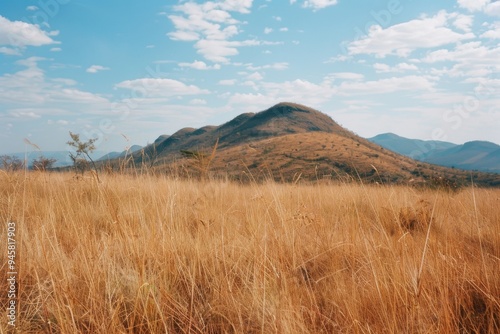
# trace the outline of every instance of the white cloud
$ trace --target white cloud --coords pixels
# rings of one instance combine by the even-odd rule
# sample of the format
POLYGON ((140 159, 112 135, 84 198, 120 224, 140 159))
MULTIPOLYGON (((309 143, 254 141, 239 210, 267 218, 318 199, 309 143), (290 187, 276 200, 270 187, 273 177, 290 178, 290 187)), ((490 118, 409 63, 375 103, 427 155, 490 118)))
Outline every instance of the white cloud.
POLYGON ((365 94, 369 95, 376 94, 383 94, 404 91, 417 91, 421 90, 426 91, 433 91, 435 83, 432 80, 432 78, 412 75, 413 76, 395 77, 371 81, 358 81, 360 82, 353 81, 343 82, 338 88, 338 92, 343 95, 348 95, 365 94))
POLYGON ((388 55, 396 55, 402 57, 406 57, 415 50, 421 48, 432 48, 455 43, 468 39, 474 38, 474 33, 460 33, 452 30, 449 26, 449 21, 456 18, 458 14, 449 14, 445 11, 441 11, 433 17, 425 17, 413 20, 392 26, 385 29, 378 25, 374 25, 370 29, 367 36, 353 42, 348 45, 348 50, 350 55, 363 54, 373 54, 379 57, 384 57, 388 55))
POLYGON ((461 30, 465 32, 470 32, 472 27, 473 21, 473 16, 471 15, 466 15, 460 14, 454 19, 453 24, 456 28, 461 30))
POLYGON ((210 1, 203 3, 186 2, 173 7, 175 11, 180 13, 180 15, 168 15, 176 30, 167 34, 171 40, 191 42, 196 42, 194 46, 198 53, 208 60, 219 63, 228 63, 230 58, 238 54, 238 48, 244 46, 250 46, 261 45, 255 40, 233 41, 231 39, 241 33, 239 27, 242 23, 231 16, 231 12, 237 12, 243 14, 249 14, 252 6, 253 0, 222 0, 218 1, 210 1))
POLYGON ((27 6, 26 9, 28 11, 35 11, 39 9, 37 6, 31 5, 32 6, 27 6))
POLYGON ((205 58, 211 61, 216 62, 225 63, 229 62, 229 57, 239 54, 238 50, 236 45, 232 46, 230 41, 224 40, 216 40, 204 39, 197 42, 194 46, 198 49, 198 53, 202 54, 205 58))
POLYGON ((498 0, 496 1, 491 3, 486 6, 484 10, 485 13, 491 16, 495 16, 500 17, 500 3, 498 0))
POLYGON ((107 102, 107 100, 101 97, 89 92, 82 91, 78 89, 72 88, 62 88, 57 92, 52 95, 53 99, 59 102, 88 103, 92 102, 94 103, 107 102))
POLYGON ((53 52, 58 52, 62 51, 62 49, 58 47, 53 47, 55 48, 51 48, 50 51, 53 52))
POLYGON ((195 61, 192 63, 186 63, 184 62, 179 64, 180 67, 186 67, 198 70, 218 70, 221 68, 220 64, 216 64, 212 66, 207 65, 205 62, 201 61, 195 61))
POLYGON ((224 10, 231 11, 235 11, 241 13, 247 14, 250 13, 250 9, 252 6, 253 0, 226 0, 220 3, 220 7, 224 10))
POLYGON ((276 70, 287 70, 289 67, 289 63, 285 62, 277 62, 279 63, 275 63, 259 66, 255 66, 252 64, 247 65, 246 68, 250 71, 257 71, 269 69, 276 70))
POLYGON ((0 15, 0 45, 8 45, 17 47, 49 45, 58 43, 51 38, 51 36, 56 36, 59 31, 54 31, 48 32, 41 30, 39 26, 24 22, 18 21, 11 21, 0 15))
POLYGON ((11 48, 7 47, 0 47, 0 52, 1 54, 10 55, 21 55, 21 54, 18 49, 11 48))
POLYGON ((16 118, 29 119, 37 119, 41 117, 41 115, 36 113, 32 111, 24 111, 21 109, 19 110, 13 110, 9 112, 10 115, 16 118))
POLYGON ((261 42, 254 40, 236 41, 220 40, 206 39, 202 39, 197 42, 194 46, 198 49, 198 53, 202 55, 207 59, 214 62, 219 63, 229 63, 229 57, 234 56, 239 54, 238 49, 239 47, 248 46, 252 46, 261 45, 261 42))
POLYGON ((141 79, 129 80, 118 83, 115 87, 118 88, 128 89, 134 91, 136 95, 140 94, 142 98, 155 97, 170 97, 188 95, 208 94, 210 92, 193 85, 187 85, 177 80, 162 78, 143 78, 141 79))
POLYGON ((376 72, 379 73, 383 73, 392 72, 391 67, 389 65, 381 63, 375 63, 373 66, 376 72))
POLYGON ((263 79, 264 78, 259 72, 255 72, 247 76, 247 79, 250 80, 255 81, 259 81, 263 79))
POLYGON ((399 72, 399 73, 407 71, 414 71, 419 70, 417 66, 413 64, 403 63, 396 64, 395 66, 390 66, 386 64, 380 63, 374 63, 374 68, 377 73, 379 73, 399 72))
POLYGON ((71 79, 63 78, 55 78, 50 80, 56 84, 60 84, 66 86, 74 86, 78 84, 75 80, 71 79))
POLYGON ((491 16, 500 16, 500 2, 497 0, 457 0, 459 7, 466 9, 471 12, 481 11, 491 16))
POLYGON ((489 26, 489 30, 480 35, 481 38, 496 39, 500 39, 500 22, 495 22, 489 26))
POLYGON ((334 93, 334 89, 330 86, 325 84, 316 84, 306 80, 296 79, 296 80, 277 83, 266 82, 261 84, 265 91, 271 96, 277 99, 281 99, 287 101, 304 101, 305 104, 316 105, 328 100, 334 93))
POLYGON ((268 107, 279 102, 287 101, 292 102, 296 102, 312 106, 318 106, 327 101, 334 95, 335 91, 332 87, 326 84, 317 84, 304 80, 297 79, 297 80, 281 82, 263 82, 259 84, 259 92, 253 93, 236 93, 230 96, 228 102, 228 106, 238 105, 238 110, 245 111, 254 111, 258 108, 263 107, 268 107))
POLYGON ((490 1, 491 0, 457 0, 459 7, 464 8, 472 12, 477 11, 483 10, 490 1))
POLYGON ((96 73, 100 71, 109 70, 110 68, 99 65, 93 65, 86 69, 86 72, 91 73, 96 73))
POLYGON ((445 49, 441 49, 428 53, 426 57, 422 58, 422 62, 431 63, 446 61, 458 62, 471 64, 476 63, 481 63, 500 68, 500 65, 497 60, 500 59, 500 47, 492 48, 485 47, 480 41, 476 41, 458 45, 455 49, 451 50, 445 49))
POLYGON ((328 75, 325 79, 327 81, 331 81, 336 79, 345 80, 362 80, 364 79, 364 75, 359 73, 347 72, 338 72, 336 73, 332 73, 328 75))
POLYGON ((179 41, 187 41, 185 42, 192 41, 196 41, 200 39, 200 34, 197 33, 192 31, 185 31, 180 30, 168 33, 168 35, 172 40, 179 41))
POLYGON ((272 105, 283 101, 278 98, 275 98, 271 96, 265 95, 261 93, 236 93, 231 95, 228 101, 228 105, 231 107, 238 104, 238 110, 241 110, 243 112, 254 112, 260 109, 267 108, 272 105))
POLYGON ((500 64, 497 59, 500 59, 500 47, 494 44, 490 46, 483 45, 480 41, 476 41, 457 45, 454 49, 441 49, 428 53, 421 61, 425 63, 451 62, 456 64, 450 69, 444 70, 442 74, 446 74, 451 77, 482 77, 494 73, 500 72, 500 64))
POLYGON ((252 88, 254 91, 258 91, 259 89, 259 85, 255 82, 251 80, 246 80, 248 81, 245 81, 240 85, 252 88))
POLYGON ((220 85, 225 86, 231 86, 235 85, 237 81, 234 79, 226 79, 225 80, 221 80, 217 83, 220 85))
MULTIPOLYGON (((339 2, 336 0, 304 0, 302 6, 304 8, 311 8, 315 10, 323 9, 330 6, 336 5, 339 2)), ((293 4, 297 2, 296 0, 290 0, 290 3, 293 4)))
POLYGON ((352 59, 352 56, 342 55, 338 55, 333 57, 323 62, 326 63, 330 63, 345 62, 352 59))
POLYGON ((283 27, 279 29, 281 33, 282 32, 287 32, 290 30, 286 27, 283 27))
POLYGON ((47 79, 43 70, 38 67, 38 62, 45 60, 44 58, 35 57, 20 60, 15 63, 26 68, 12 74, 6 74, 0 77, 0 100, 5 105, 9 105, 16 106, 17 110, 22 107, 31 106, 35 106, 42 111, 45 108, 50 110, 49 104, 60 103, 75 103, 84 105, 95 104, 105 105, 109 102, 104 98, 98 95, 82 91, 71 87, 75 85, 74 80, 64 79, 47 79))
POLYGON ((194 105, 206 105, 207 103, 207 101, 203 99, 194 99, 190 101, 189 104, 194 105))
POLYGON ((264 30, 264 34, 270 34, 273 30, 274 29, 270 28, 266 27, 264 30))
MULTIPOLYGON (((313 106, 318 106, 330 101, 335 96, 352 96, 386 94, 397 92, 431 92, 435 91, 436 77, 409 75, 411 76, 395 77, 370 81, 364 81, 363 74, 348 72, 331 73, 324 79, 322 83, 318 84, 305 80, 297 79, 292 81, 276 82, 269 82, 261 81, 258 85, 258 93, 251 94, 241 93, 232 94, 228 101, 229 105, 244 105, 251 102, 253 106, 264 104, 268 105, 282 101, 293 101, 313 106), (332 85, 335 79, 339 79, 342 81, 337 85, 332 85)), ((244 84, 255 89, 257 88, 255 82, 248 81, 244 84)))

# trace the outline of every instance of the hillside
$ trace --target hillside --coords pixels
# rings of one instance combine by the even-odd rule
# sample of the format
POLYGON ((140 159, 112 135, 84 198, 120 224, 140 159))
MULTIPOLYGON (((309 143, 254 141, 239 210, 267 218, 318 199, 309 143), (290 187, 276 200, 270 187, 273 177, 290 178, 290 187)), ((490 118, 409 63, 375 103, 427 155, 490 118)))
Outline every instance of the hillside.
MULTIPOLYGON (((429 184, 446 180, 452 184, 464 184, 469 182, 471 175, 467 172, 421 163, 383 148, 343 128, 324 113, 302 105, 290 103, 280 103, 266 110, 256 113, 241 114, 232 120, 220 126, 206 126, 199 129, 183 128, 170 136, 164 135, 140 152, 134 153, 135 166, 149 166, 158 171, 166 171, 183 175, 198 176, 209 170, 212 176, 229 177, 240 180, 259 180, 269 178, 282 181, 333 179, 348 180, 361 179, 367 182, 429 184), (218 147, 208 169, 209 157, 217 140, 218 147), (192 154, 190 158, 181 152, 192 154)), ((474 174, 475 182, 485 185, 500 185, 500 175, 474 174)))

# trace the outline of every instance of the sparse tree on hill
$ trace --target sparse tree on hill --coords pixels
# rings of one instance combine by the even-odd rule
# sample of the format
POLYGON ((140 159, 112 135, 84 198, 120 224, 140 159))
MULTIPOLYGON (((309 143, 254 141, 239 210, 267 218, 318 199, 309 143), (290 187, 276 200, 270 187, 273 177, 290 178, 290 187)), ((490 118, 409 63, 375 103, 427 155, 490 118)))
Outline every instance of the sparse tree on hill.
POLYGON ((94 144, 97 140, 97 138, 90 139, 86 142, 82 142, 80 139, 80 135, 70 132, 69 133, 72 140, 67 142, 67 144, 75 149, 76 154, 70 153, 70 157, 73 163, 75 169, 84 172, 88 165, 88 161, 90 161, 94 169, 98 183, 100 181, 96 165, 90 155, 96 148, 94 144))
POLYGON ((9 171, 16 171, 21 170, 24 166, 24 162, 15 156, 3 155, 1 157, 0 155, 0 160, 2 165, 2 169, 9 171))
POLYGON ((47 158, 43 156, 41 156, 37 159, 33 159, 32 164, 32 169, 35 170, 41 171, 45 171, 52 168, 54 164, 57 160, 52 158, 47 158))

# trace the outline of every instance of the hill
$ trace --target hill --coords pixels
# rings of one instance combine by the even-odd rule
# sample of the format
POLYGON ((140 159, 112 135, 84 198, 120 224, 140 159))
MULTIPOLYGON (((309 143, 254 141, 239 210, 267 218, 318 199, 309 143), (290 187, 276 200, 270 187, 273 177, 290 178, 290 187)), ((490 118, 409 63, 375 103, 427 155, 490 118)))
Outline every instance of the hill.
POLYGON ((393 133, 384 133, 368 139, 368 140, 377 144, 385 148, 414 159, 424 161, 431 154, 437 151, 449 149, 458 146, 458 145, 449 142, 428 140, 428 141, 416 139, 411 139, 399 136, 393 133))
POLYGON ((164 135, 159 137, 149 149, 153 147, 163 156, 169 153, 190 149, 211 147, 219 138, 219 149, 273 137, 277 137, 289 134, 313 132, 342 133, 347 132, 326 115, 315 110, 298 104, 286 103, 281 103, 277 105, 259 113, 245 113, 220 126, 206 126, 199 129, 189 128, 184 128, 169 136, 164 135))
POLYGON ((110 152, 100 157, 98 160, 105 160, 121 158, 125 157, 130 154, 138 151, 142 149, 142 146, 138 145, 132 145, 130 148, 121 152, 110 152))
MULTIPOLYGON (((228 177, 239 180, 258 180, 270 178, 283 181, 337 179, 346 180, 361 179, 366 182, 427 184, 446 181, 452 184, 466 184, 471 177, 468 172, 421 163, 381 147, 343 128, 327 115, 319 111, 299 104, 289 103, 281 103, 261 112, 241 114, 232 120, 219 126, 206 126, 199 129, 191 128, 184 128, 169 136, 162 136, 139 152, 133 153, 135 166, 148 166, 157 171, 175 173, 182 175, 199 176, 210 171, 212 176, 228 177), (218 146, 212 158, 213 147, 217 142, 218 146)), ((474 177, 478 183, 485 185, 500 185, 500 176, 475 173, 474 177)))
POLYGON ((367 139, 385 148, 406 156, 422 161, 438 165, 457 168, 467 170, 477 170, 485 172, 489 172, 500 173, 500 146, 491 142, 481 141, 474 141, 468 142, 462 145, 439 141, 426 141, 406 138, 390 133, 386 133, 367 139))
POLYGON ((445 150, 435 152, 425 159, 427 161, 436 164, 470 170, 477 170, 500 173, 500 146, 491 142, 481 141, 471 141, 459 146, 445 150))

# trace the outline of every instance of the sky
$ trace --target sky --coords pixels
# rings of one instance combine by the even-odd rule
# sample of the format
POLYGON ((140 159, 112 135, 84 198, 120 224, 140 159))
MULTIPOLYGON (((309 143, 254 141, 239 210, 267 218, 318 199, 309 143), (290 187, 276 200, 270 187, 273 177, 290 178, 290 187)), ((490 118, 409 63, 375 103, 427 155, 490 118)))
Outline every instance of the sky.
POLYGON ((488 0, 214 0, 151 0, 145 1, 117 0, 2 0, 0 4, 0 154, 32 150, 35 145, 43 151, 68 150, 69 131, 80 134, 82 140, 97 138, 97 148, 102 151, 121 151, 134 144, 147 145, 163 134, 171 134, 182 128, 222 124, 245 112, 258 112, 284 101, 300 103, 324 112, 344 127, 366 138, 390 131, 404 137, 450 141, 459 144, 474 140, 485 140, 500 143, 500 1, 488 0))

